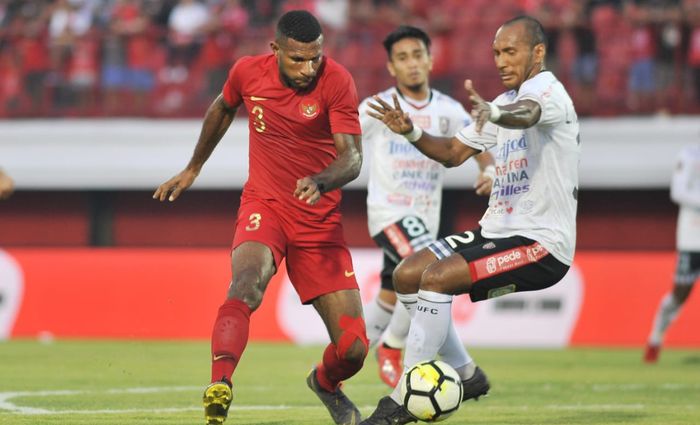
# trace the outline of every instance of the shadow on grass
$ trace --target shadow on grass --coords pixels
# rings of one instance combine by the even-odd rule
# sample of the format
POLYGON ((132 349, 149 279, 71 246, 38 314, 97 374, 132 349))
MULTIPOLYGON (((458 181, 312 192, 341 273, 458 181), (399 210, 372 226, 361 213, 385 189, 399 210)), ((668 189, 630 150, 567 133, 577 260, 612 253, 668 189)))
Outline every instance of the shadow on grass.
POLYGON ((687 365, 691 365, 695 366, 700 364, 700 356, 687 356, 689 357, 684 357, 681 362, 682 364, 687 365))

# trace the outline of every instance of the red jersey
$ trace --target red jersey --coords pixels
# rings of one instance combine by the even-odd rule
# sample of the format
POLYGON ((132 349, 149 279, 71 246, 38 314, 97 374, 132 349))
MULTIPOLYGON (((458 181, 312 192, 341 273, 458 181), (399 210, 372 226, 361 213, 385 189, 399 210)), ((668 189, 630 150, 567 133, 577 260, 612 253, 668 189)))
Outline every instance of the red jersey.
POLYGON ((322 195, 320 200, 313 206, 297 199, 293 195, 298 179, 316 174, 326 168, 337 156, 332 135, 336 133, 361 134, 358 113, 358 98, 353 79, 347 70, 335 61, 324 57, 314 82, 311 86, 303 90, 293 89, 284 85, 280 78, 278 65, 274 54, 240 58, 232 67, 222 93, 226 102, 234 107, 244 103, 249 113, 249 177, 244 187, 243 196, 250 196, 260 199, 275 199, 297 210, 322 218, 336 211, 341 198, 340 190, 333 190, 322 195))

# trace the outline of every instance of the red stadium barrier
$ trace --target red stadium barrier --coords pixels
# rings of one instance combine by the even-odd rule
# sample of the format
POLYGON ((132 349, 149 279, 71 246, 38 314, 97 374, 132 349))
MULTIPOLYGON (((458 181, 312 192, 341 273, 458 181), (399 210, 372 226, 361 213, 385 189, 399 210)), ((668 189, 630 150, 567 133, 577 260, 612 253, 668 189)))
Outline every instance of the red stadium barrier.
MULTIPOLYGON (((226 292, 230 274, 227 250, 99 249, 13 249, 0 254, 0 337, 38 337, 49 335, 59 338, 207 339, 218 307, 226 292)), ((576 255, 576 265, 563 282, 547 290, 524 295, 516 294, 472 305, 465 296, 454 303, 454 318, 462 337, 472 345, 500 346, 639 345, 644 344, 659 299, 670 287, 676 255, 669 252, 581 252, 576 255)), ((261 308, 253 314, 251 340, 291 341, 313 343, 325 341, 325 331, 311 306, 301 306, 282 269, 271 283, 261 308)), ((668 346, 700 346, 700 296, 692 294, 666 339, 668 346)), ((377 290, 381 256, 375 249, 357 249, 353 251, 354 267, 366 303, 377 290)))

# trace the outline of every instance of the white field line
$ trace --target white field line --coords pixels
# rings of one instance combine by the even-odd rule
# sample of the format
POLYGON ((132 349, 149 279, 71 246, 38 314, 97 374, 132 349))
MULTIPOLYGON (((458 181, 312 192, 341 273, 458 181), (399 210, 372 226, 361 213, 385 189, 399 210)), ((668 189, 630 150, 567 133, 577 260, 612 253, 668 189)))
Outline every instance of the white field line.
MULTIPOLYGON (((55 390, 33 391, 0 392, 0 412, 5 411, 13 413, 31 415, 91 414, 155 413, 174 413, 196 411, 201 411, 202 407, 164 408, 109 409, 87 410, 79 409, 53 410, 33 407, 19 406, 9 401, 18 397, 28 397, 75 396, 85 394, 144 394, 166 392, 183 392, 200 391, 201 387, 183 386, 175 386, 173 387, 145 387, 118 389, 111 389, 99 391, 91 390, 55 390)), ((321 405, 307 406, 269 405, 260 405, 238 406, 234 405, 230 408, 235 411, 265 411, 299 409, 324 409, 321 405)), ((368 409, 374 406, 367 406, 368 409)))
MULTIPOLYGON (((97 414, 154 413, 175 413, 201 411, 203 407, 175 407, 120 409, 75 410, 77 409, 55 410, 33 407, 19 406, 9 401, 18 397, 30 397, 73 396, 85 394, 145 394, 165 392, 198 392, 202 388, 190 386, 174 386, 170 387, 145 387, 101 390, 57 390, 0 392, 0 413, 4 412, 29 415, 97 414)), ((494 409, 525 410, 542 408, 550 410, 589 411, 641 410, 646 409, 647 405, 636 403, 628 404, 550 404, 539 407, 530 405, 482 406, 488 410, 494 409)), ((302 410, 321 410, 324 406, 316 405, 234 405, 230 408, 234 411, 259 411, 302 410)), ((653 387, 668 390, 691 389, 698 389, 700 385, 662 384, 653 387)), ((623 384, 621 385, 612 385, 608 387, 624 391, 635 391, 640 389, 638 384, 623 384)), ((375 405, 359 406, 361 410, 370 411, 374 409, 375 405)), ((693 405, 674 407, 694 410, 698 407, 693 405)))

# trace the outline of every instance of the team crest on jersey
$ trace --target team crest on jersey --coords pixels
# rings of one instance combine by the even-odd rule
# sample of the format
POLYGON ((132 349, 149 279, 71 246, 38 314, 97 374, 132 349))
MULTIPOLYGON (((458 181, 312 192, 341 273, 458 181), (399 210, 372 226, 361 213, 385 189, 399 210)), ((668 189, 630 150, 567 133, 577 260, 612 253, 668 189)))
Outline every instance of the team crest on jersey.
POLYGON ((448 133, 449 127, 449 119, 450 118, 441 116, 440 118, 439 116, 439 128, 440 132, 444 135, 448 133))
POLYGON ((306 98, 301 101, 299 106, 302 116, 308 119, 313 119, 318 115, 320 110, 318 102, 312 98, 306 98))

